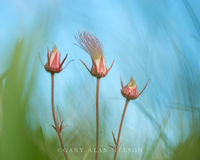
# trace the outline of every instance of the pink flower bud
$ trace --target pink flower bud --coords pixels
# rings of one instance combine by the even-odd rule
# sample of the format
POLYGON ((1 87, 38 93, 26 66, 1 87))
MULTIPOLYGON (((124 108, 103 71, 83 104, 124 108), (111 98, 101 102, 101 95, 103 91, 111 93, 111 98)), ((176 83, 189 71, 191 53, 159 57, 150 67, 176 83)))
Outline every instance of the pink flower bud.
POLYGON ((58 73, 62 71, 62 66, 65 61, 67 57, 67 54, 66 56, 63 60, 61 64, 60 61, 60 54, 59 54, 57 49, 56 46, 57 45, 55 45, 53 50, 51 52, 49 56, 49 50, 47 50, 47 56, 48 60, 44 67, 46 68, 44 69, 48 72, 54 73, 58 73))
POLYGON ((133 78, 131 76, 130 82, 125 86, 123 86, 123 83, 121 79, 121 85, 122 87, 121 92, 124 97, 129 100, 133 100, 139 97, 145 89, 149 82, 150 81, 148 81, 143 89, 139 94, 137 87, 137 86, 133 78))
POLYGON ((104 56, 102 47, 100 41, 95 36, 85 32, 82 33, 79 33, 77 37, 75 37, 78 43, 79 48, 80 47, 87 52, 90 56, 92 60, 92 65, 91 70, 89 70, 86 64, 81 60, 81 61, 83 64, 91 74, 92 75, 99 78, 104 77, 105 77, 111 68, 112 68, 114 61, 112 63, 108 70, 105 63, 105 58, 104 56))

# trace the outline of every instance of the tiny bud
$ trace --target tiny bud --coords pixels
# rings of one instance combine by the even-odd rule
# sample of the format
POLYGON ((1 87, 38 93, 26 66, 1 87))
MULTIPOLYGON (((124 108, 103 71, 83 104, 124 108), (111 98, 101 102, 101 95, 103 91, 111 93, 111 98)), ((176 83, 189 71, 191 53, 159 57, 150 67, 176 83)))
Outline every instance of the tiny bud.
POLYGON ((128 100, 133 100, 139 97, 143 92, 146 88, 150 80, 147 82, 143 89, 139 94, 137 87, 137 86, 133 78, 131 76, 130 82, 125 86, 124 87, 123 83, 121 79, 121 85, 122 87, 121 92, 124 97, 128 100))
POLYGON ((67 56, 67 54, 62 63, 60 63, 60 55, 56 47, 56 45, 55 45, 53 50, 51 52, 49 56, 49 50, 47 50, 47 58, 48 60, 44 67, 46 68, 44 69, 48 72, 53 73, 58 73, 62 71, 62 66, 65 60, 67 56))
POLYGON ((126 86, 122 87, 121 92, 124 97, 130 100, 132 99, 136 99, 137 98, 139 94, 137 88, 137 86, 133 78, 131 78, 130 81, 126 86))

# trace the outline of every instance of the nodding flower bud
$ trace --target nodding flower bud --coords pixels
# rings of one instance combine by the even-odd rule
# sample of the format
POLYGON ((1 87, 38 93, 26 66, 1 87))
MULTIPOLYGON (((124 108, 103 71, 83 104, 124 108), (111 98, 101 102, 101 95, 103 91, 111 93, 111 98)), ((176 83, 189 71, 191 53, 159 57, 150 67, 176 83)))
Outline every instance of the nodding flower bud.
POLYGON ((58 73, 62 71, 62 66, 64 63, 68 55, 67 54, 61 63, 60 62, 60 55, 56 47, 56 45, 55 45, 53 50, 51 52, 49 56, 49 51, 47 48, 47 56, 48 60, 46 64, 45 63, 44 67, 47 72, 55 73, 58 73))
POLYGON ((149 81, 147 82, 143 89, 139 94, 137 87, 137 86, 133 78, 131 76, 130 82, 125 86, 123 86, 123 83, 121 79, 121 85, 122 87, 121 92, 124 97, 129 100, 133 100, 139 97, 145 89, 149 82, 149 81))
POLYGON ((102 47, 100 42, 96 36, 90 34, 85 32, 84 32, 82 33, 78 33, 78 36, 75 37, 77 41, 79 47, 86 51, 90 56, 92 60, 92 65, 91 70, 89 70, 86 64, 81 60, 80 60, 81 62, 91 74, 92 75, 98 78, 105 77, 111 68, 112 68, 114 61, 112 63, 108 70, 105 63, 105 58, 104 56, 102 47))

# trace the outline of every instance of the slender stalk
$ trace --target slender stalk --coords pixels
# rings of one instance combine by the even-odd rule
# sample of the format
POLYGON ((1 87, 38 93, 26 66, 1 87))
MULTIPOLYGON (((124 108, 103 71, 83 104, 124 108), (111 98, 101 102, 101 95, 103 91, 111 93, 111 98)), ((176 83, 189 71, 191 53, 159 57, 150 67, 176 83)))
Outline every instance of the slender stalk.
POLYGON ((55 74, 51 73, 51 81, 52 79, 51 83, 51 87, 52 91, 51 94, 52 106, 52 110, 53 120, 55 125, 56 131, 58 135, 59 139, 62 149, 63 152, 66 160, 68 160, 67 154, 66 154, 64 145, 61 134, 58 123, 56 119, 55 111, 54 106, 54 75, 55 74))
POLYGON ((119 147, 119 143, 121 132, 124 119, 127 108, 129 101, 127 98, 125 105, 122 116, 121 120, 118 134, 117 143, 115 147, 114 160, 116 160, 119 147))
POLYGON ((99 92, 100 78, 97 78, 96 93, 96 160, 98 160, 98 155, 99 141, 99 92))

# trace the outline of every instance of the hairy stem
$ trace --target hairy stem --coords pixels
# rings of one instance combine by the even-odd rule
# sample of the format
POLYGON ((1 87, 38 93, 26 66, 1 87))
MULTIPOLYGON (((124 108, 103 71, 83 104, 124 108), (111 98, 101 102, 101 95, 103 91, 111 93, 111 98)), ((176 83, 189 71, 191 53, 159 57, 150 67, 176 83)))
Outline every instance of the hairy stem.
POLYGON ((98 160, 98 155, 99 141, 99 90, 100 78, 97 78, 96 93, 96 160, 98 160))
POLYGON ((52 91, 51 94, 52 98, 51 96, 52 104, 52 110, 53 120, 55 125, 56 131, 58 135, 59 139, 62 149, 63 152, 66 160, 68 160, 68 157, 66 153, 64 145, 61 134, 59 126, 57 121, 56 118, 54 106, 54 75, 55 74, 51 73, 51 78, 52 82, 51 80, 51 85, 52 89, 51 87, 52 91))
POLYGON ((127 98, 125 105, 122 116, 121 120, 118 134, 117 143, 115 147, 114 160, 118 159, 117 158, 117 155, 119 147, 119 143, 121 132, 124 119, 127 108, 129 101, 127 98))

